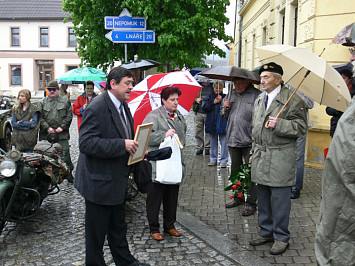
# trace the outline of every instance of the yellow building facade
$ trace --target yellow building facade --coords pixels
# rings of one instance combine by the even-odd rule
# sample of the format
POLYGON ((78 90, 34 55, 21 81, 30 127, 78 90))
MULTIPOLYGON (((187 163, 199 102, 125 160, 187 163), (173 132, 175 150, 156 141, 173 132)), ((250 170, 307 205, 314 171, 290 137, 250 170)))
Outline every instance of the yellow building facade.
MULTIPOLYGON (((234 44, 229 45, 231 56, 230 64, 242 67, 251 70, 261 65, 255 48, 259 46, 273 44, 284 44, 291 45, 308 49, 316 54, 320 54, 325 47, 325 50, 322 56, 331 66, 348 62, 351 54, 348 48, 339 44, 331 44, 332 40, 341 29, 355 21, 355 1, 342 0, 243 0, 238 0, 238 9, 236 21, 237 21, 234 44)), ((324 160, 324 149, 329 146, 331 139, 329 135, 330 121, 330 117, 326 114, 324 106, 315 103, 314 108, 310 110, 309 131, 307 136, 306 159, 306 165, 316 167, 322 167, 324 160)))

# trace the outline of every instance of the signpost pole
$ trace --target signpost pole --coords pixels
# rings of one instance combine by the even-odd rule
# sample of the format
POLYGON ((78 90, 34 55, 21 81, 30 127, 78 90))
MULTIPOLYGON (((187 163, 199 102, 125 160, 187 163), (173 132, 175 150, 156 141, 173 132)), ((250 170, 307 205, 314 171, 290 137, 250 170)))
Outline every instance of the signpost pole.
POLYGON ((127 63, 127 44, 126 42, 124 46, 125 52, 125 63, 127 63))

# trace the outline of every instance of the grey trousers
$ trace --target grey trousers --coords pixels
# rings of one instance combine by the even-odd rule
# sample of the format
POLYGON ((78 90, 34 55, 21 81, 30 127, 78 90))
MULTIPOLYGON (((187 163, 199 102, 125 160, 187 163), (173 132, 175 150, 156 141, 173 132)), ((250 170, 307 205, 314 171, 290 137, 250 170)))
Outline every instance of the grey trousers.
POLYGON ((197 112, 195 115, 195 134, 196 144, 196 148, 202 150, 207 149, 205 148, 210 149, 210 141, 209 134, 204 132, 206 131, 205 130, 206 114, 200 113, 197 112))
POLYGON ((288 228, 289 222, 289 218, 291 206, 291 202, 290 197, 291 187, 271 187, 259 184, 258 185, 258 223, 260 230, 259 235, 263 237, 274 237, 274 239, 284 242, 288 242, 291 236, 288 228))
MULTIPOLYGON (((250 154, 251 147, 244 147, 240 148, 236 147, 228 147, 229 152, 231 159, 231 172, 238 168, 239 167, 244 163, 248 163, 249 162, 250 154)), ((255 207, 256 205, 258 194, 257 187, 255 183, 253 182, 251 186, 247 192, 249 196, 248 196, 246 201, 246 205, 249 206, 255 207)))
POLYGON ((303 187, 304 170, 305 150, 307 135, 306 133, 304 136, 298 138, 297 141, 297 159, 296 166, 295 179, 294 184, 292 189, 301 191, 303 187))

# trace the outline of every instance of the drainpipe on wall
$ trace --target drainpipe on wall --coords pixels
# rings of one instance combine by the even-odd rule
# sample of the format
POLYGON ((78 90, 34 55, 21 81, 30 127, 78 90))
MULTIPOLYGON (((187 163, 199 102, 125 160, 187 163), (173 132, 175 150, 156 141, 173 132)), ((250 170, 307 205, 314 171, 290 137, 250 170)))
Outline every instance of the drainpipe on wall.
POLYGON ((236 66, 241 67, 241 59, 242 43, 242 21, 243 19, 241 15, 239 17, 239 35, 238 52, 238 63, 237 61, 238 65, 236 66))

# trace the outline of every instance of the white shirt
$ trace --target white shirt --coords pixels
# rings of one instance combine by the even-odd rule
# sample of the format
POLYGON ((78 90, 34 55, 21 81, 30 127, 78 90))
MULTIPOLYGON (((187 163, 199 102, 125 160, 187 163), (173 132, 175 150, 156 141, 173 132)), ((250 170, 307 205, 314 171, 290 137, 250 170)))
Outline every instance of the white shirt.
MULTIPOLYGON (((121 110, 120 108, 122 104, 121 101, 119 101, 108 89, 108 93, 111 99, 119 113, 121 113, 120 110, 121 110)), ((125 113, 123 110, 123 114, 123 115, 126 121, 127 121, 127 119, 125 113)), ((122 111, 123 109, 124 111, 123 106, 122 105, 122 111)))
POLYGON ((268 101, 266 110, 268 109, 274 99, 279 93, 281 90, 281 85, 278 86, 278 87, 271 92, 270 93, 266 93, 268 96, 268 101))

